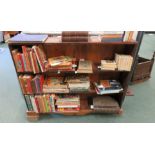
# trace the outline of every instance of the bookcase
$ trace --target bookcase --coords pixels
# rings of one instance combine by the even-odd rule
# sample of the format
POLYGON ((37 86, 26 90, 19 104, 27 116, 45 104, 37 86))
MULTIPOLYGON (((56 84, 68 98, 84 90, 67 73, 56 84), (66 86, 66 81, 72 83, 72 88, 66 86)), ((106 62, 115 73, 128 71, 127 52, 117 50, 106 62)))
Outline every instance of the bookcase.
MULTIPOLYGON (((19 49, 21 52, 21 47, 24 46, 31 47, 35 45, 38 46, 42 46, 43 49, 47 58, 61 56, 61 55, 74 57, 78 60, 81 59, 90 60, 94 63, 92 63, 93 69, 93 73, 77 73, 74 71, 63 71, 59 72, 55 71, 51 71, 49 70, 44 72, 38 73, 36 74, 41 74, 45 76, 46 77, 51 76, 55 76, 55 77, 72 75, 85 74, 90 78, 91 82, 95 81, 99 81, 100 79, 105 80, 109 79, 110 80, 114 80, 112 79, 118 80, 121 84, 124 90, 119 93, 114 93, 109 95, 111 96, 117 100, 119 104, 119 111, 118 111, 114 113, 120 114, 122 111, 122 105, 125 98, 125 97, 129 82, 130 82, 134 65, 133 66, 137 53, 137 41, 115 42, 60 42, 54 42, 50 41, 50 38, 47 38, 44 42, 40 43, 41 42, 17 42, 9 41, 8 44, 12 58, 15 66, 15 63, 12 51, 15 49, 19 49), (112 60, 114 59, 116 53, 119 54, 124 54, 131 55, 133 58, 133 63, 131 69, 131 71, 109 70, 100 70, 98 66, 100 65, 101 60, 105 59, 112 60)), ((68 112, 70 113, 62 112, 58 112, 56 111, 49 114, 54 113, 66 115, 82 115, 93 114, 97 112, 90 108, 92 104, 93 100, 93 97, 99 96, 98 95, 93 87, 89 90, 91 91, 85 92, 70 93, 73 94, 78 94, 80 97, 80 110, 77 112, 68 112)), ((27 111, 27 114, 28 118, 34 119, 38 119, 41 115, 44 115, 44 113, 37 113, 33 111, 27 111)), ((17 68, 16 70, 17 76, 18 77, 25 74, 32 75, 36 75, 32 72, 17 72, 17 68)), ((40 93, 40 95, 44 94, 46 93, 40 93)), ((23 94, 24 99, 25 98, 25 94, 23 94)), ((36 95, 34 92, 32 95, 36 95)), ((110 94, 104 94, 106 95, 104 96, 108 95, 110 94)))

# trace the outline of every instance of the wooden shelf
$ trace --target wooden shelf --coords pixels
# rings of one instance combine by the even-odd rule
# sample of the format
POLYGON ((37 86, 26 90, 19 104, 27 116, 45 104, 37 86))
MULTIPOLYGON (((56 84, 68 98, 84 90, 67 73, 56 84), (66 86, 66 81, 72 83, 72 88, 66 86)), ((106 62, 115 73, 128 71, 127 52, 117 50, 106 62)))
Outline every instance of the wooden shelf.
POLYGON ((130 71, 116 70, 102 70, 99 68, 100 64, 101 63, 95 63, 92 65, 93 69, 93 73, 77 73, 77 71, 72 70, 74 71, 61 71, 57 70, 59 71, 53 70, 48 70, 44 72, 37 73, 29 72, 18 72, 18 74, 29 74, 33 75, 40 74, 47 75, 56 74, 60 75, 67 74, 77 74, 75 75, 84 74, 90 74, 90 75, 95 73, 98 74, 103 73, 114 72, 112 73, 117 72, 126 72, 126 73, 130 71))
POLYGON ((90 95, 96 96, 109 95, 116 94, 120 94, 124 92, 122 91, 115 93, 109 93, 101 94, 97 94, 95 90, 91 89, 93 90, 91 90, 88 92, 76 92, 62 93, 63 92, 56 93, 52 92, 54 93, 50 92, 52 93, 44 93, 46 92, 39 93, 25 94, 23 95, 38 95, 51 94, 65 94, 63 95, 71 94, 75 94, 87 96, 92 96, 90 95))

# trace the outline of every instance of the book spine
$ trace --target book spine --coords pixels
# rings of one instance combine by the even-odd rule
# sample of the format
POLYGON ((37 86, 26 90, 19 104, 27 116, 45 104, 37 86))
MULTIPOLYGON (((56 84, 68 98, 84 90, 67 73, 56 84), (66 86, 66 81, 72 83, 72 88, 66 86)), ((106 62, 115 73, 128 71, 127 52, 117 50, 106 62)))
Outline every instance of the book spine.
POLYGON ((27 81, 28 92, 31 94, 33 93, 31 85, 31 82, 32 78, 31 77, 27 78, 26 82, 27 81))
POLYGON ((29 95, 25 95, 26 103, 27 103, 28 111, 33 111, 33 108, 29 95))
POLYGON ((22 61, 24 65, 24 71, 28 71, 27 68, 25 58, 23 53, 21 55, 22 57, 22 61))
POLYGON ((48 104, 46 100, 46 96, 44 95, 43 94, 43 99, 45 107, 45 111, 48 112, 48 105, 46 104, 48 104))
POLYGON ((36 73, 35 67, 34 66, 33 53, 34 52, 30 51, 30 55, 32 67, 34 74, 36 73))
POLYGON ((17 77, 19 78, 20 85, 23 93, 26 94, 26 90, 23 78, 22 76, 17 77))
POLYGON ((33 108, 34 112, 38 113, 38 109, 36 104, 35 101, 34 96, 30 96, 30 98, 33 108))
POLYGON ((21 53, 19 53, 17 54, 19 67, 21 72, 24 72, 24 64, 21 53))
POLYGON ((34 98, 37 109, 38 113, 40 113, 39 103, 37 97, 35 96, 34 98))
POLYGON ((55 106, 54 99, 54 95, 50 95, 50 102, 52 109, 53 112, 55 112, 55 106))
POLYGON ((22 49, 24 56, 26 64, 27 71, 30 71, 31 72, 30 64, 28 55, 27 48, 24 46, 22 46, 22 49))
POLYGON ((62 37, 74 37, 79 36, 80 38, 80 36, 84 37, 88 37, 89 34, 88 31, 63 31, 62 33, 62 37))
POLYGON ((88 37, 62 37, 62 42, 88 42, 88 37))
POLYGON ((33 47, 37 60, 39 65, 42 72, 44 72, 45 71, 43 62, 42 61, 41 54, 40 56, 39 48, 36 46, 33 47))

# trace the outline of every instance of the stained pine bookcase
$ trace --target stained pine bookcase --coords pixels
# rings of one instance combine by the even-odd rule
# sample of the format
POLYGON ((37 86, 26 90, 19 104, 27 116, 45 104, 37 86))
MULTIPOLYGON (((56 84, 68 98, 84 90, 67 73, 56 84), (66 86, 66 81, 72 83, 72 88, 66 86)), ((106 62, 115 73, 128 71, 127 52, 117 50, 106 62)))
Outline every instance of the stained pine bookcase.
MULTIPOLYGON (((119 93, 115 94, 110 94, 110 96, 112 96, 118 101, 120 109, 118 112, 118 114, 122 112, 122 105, 127 91, 128 85, 131 79, 132 74, 134 67, 134 63, 136 59, 137 53, 137 41, 131 42, 50 42, 48 37, 48 39, 42 43, 36 42, 13 42, 9 41, 8 44, 12 58, 13 60, 12 50, 17 49, 19 49, 19 51, 22 51, 21 47, 24 45, 24 46, 31 47, 35 45, 40 45, 42 46, 47 57, 47 58, 59 56, 63 55, 75 57, 78 61, 78 59, 82 59, 91 60, 93 63, 93 73, 89 74, 87 72, 87 74, 90 78, 91 82, 95 82, 93 81, 99 82, 100 80, 113 79, 118 80, 121 84, 123 88, 123 91, 119 93), (113 60, 115 57, 115 53, 122 54, 128 54, 132 56, 133 56, 133 64, 131 70, 132 71, 117 71, 119 70, 113 71, 101 71, 98 67, 103 59, 113 60)), ((81 115, 92 114, 96 112, 89 107, 91 106, 93 97, 97 96, 96 90, 92 88, 89 92, 82 93, 76 93, 80 95, 80 111, 75 113, 68 113, 58 112, 60 113, 58 114, 71 115, 81 115)), ((43 74, 46 76, 59 76, 78 75, 74 72, 62 72, 58 73, 58 72, 47 71, 39 74, 43 74)), ((38 119, 43 114, 27 111, 27 116, 30 118, 34 119, 38 119)), ((24 72, 20 73, 16 69, 17 77, 22 74, 29 74, 36 75, 31 72, 24 72)), ((22 94, 25 99, 24 95, 26 94, 22 94)), ((15 66, 15 61, 14 64, 15 66)))

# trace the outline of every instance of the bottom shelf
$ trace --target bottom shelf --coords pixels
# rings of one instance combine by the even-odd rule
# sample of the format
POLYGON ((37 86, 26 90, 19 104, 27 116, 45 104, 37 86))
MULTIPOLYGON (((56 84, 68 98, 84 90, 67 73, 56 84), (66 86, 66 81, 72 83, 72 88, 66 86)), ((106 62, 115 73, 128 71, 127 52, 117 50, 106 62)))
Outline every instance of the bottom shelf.
POLYGON ((90 108, 90 106, 85 100, 81 100, 81 106, 79 111, 77 112, 58 112, 42 113, 37 113, 33 111, 27 111, 27 117, 30 121, 34 121, 38 120, 41 115, 54 114, 58 114, 70 116, 79 116, 91 114, 122 114, 123 110, 121 108, 116 110, 106 110, 96 111, 90 108))

